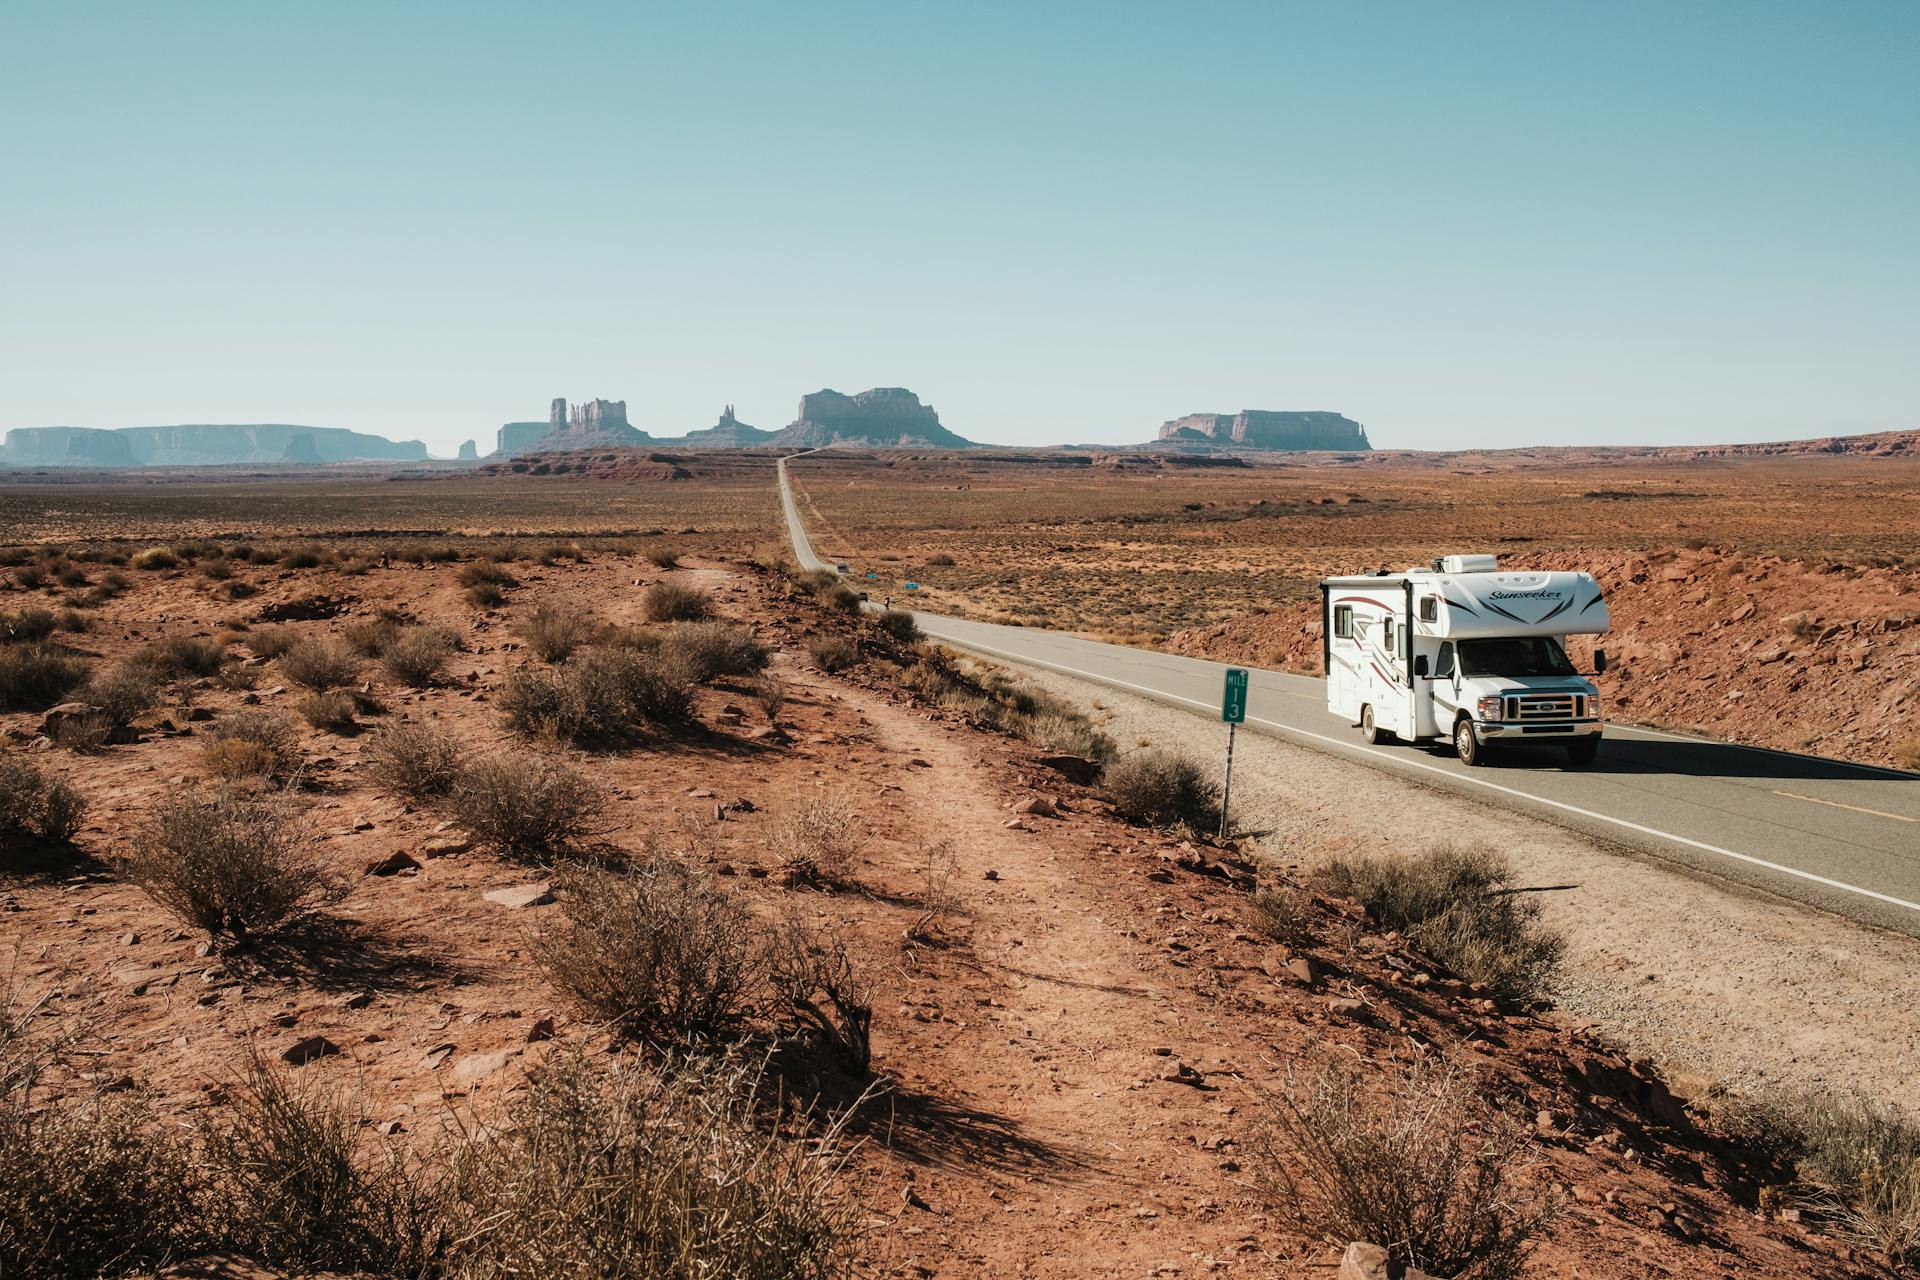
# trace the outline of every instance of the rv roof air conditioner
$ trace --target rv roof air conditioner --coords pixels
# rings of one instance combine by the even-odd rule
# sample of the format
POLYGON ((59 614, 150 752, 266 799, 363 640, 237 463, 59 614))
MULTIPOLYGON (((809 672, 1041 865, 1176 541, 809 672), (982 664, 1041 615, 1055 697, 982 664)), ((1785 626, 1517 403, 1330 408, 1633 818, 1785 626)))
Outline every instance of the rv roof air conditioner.
POLYGON ((1436 571, 1447 573, 1486 573, 1495 572, 1497 565, 1496 557, 1490 554, 1447 555, 1435 562, 1436 571))

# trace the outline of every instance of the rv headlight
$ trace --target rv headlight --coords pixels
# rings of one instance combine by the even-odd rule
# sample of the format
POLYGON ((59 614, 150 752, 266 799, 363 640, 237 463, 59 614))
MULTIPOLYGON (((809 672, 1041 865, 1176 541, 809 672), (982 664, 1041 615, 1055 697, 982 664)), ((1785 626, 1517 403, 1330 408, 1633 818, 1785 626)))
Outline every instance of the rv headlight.
POLYGON ((1602 698, 1598 692, 1587 695, 1586 701, 1586 713, 1589 718, 1596 719, 1602 718, 1602 698))
POLYGON ((1498 696, 1481 697, 1477 703, 1477 718, 1482 721, 1498 721, 1502 719, 1502 698, 1498 696))

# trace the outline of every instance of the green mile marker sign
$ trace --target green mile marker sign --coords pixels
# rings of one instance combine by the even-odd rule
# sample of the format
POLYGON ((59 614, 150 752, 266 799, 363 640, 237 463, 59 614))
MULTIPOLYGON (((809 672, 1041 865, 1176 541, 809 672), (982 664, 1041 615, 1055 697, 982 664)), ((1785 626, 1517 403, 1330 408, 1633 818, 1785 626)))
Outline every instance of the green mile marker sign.
POLYGON ((1226 670, 1221 715, 1222 721, 1231 725, 1245 722, 1249 674, 1246 669, 1230 667, 1226 670))

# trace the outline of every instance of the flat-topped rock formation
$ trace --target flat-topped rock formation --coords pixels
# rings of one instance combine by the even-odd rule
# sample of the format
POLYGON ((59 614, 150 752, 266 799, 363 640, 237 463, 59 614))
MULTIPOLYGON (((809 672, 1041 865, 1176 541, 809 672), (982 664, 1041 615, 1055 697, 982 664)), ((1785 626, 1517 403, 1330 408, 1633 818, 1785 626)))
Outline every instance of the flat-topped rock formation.
POLYGON ((971 448, 973 444, 942 426, 932 405, 923 405, 915 394, 903 388, 876 388, 850 396, 829 389, 802 396, 798 418, 768 441, 779 446, 815 448, 841 443, 869 447, 971 448))
POLYGON ((766 444, 774 440, 777 433, 741 423, 735 415, 734 407, 729 403, 714 426, 689 432, 684 439, 685 445, 702 448, 753 447, 766 444))
POLYGON ((1372 448, 1360 423, 1337 413, 1322 411, 1278 411, 1244 410, 1236 415, 1206 413, 1192 414, 1163 423, 1153 447, 1190 446, 1291 451, 1321 450, 1362 451, 1372 448))
POLYGON ((296 463, 308 464, 372 460, 425 461, 429 455, 420 440, 396 441, 347 429, 283 424, 186 425, 114 428, 49 427, 12 429, 0 449, 0 463, 28 467, 113 467, 296 463))

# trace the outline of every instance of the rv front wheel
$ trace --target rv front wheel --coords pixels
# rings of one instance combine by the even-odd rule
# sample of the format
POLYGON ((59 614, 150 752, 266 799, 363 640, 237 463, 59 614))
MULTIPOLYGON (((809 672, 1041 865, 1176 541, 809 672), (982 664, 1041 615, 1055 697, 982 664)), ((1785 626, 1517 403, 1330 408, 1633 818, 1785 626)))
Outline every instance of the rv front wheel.
POLYGON ((1367 705, 1362 707, 1361 718, 1361 730, 1364 741, 1371 745, 1393 741, 1393 734, 1379 728, 1376 721, 1373 706, 1367 705))
POLYGON ((1454 731, 1453 740, 1458 758, 1469 767, 1479 766, 1485 764, 1485 749, 1479 741, 1470 720, 1463 718, 1457 721, 1454 731))

